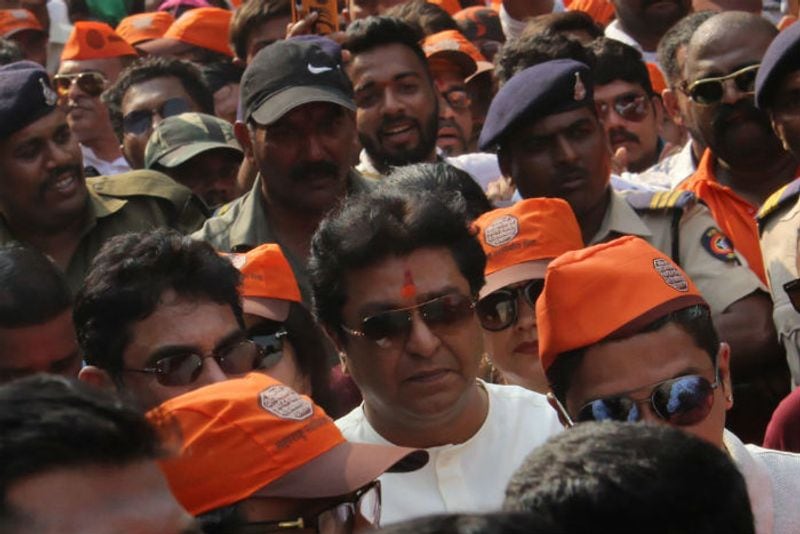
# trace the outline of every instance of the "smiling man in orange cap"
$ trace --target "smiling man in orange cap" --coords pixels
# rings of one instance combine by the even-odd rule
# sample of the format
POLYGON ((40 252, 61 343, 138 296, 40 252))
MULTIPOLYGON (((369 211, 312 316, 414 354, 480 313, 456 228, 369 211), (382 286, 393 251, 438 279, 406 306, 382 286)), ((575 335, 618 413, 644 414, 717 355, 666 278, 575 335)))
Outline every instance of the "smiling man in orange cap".
POLYGON ((131 170, 123 156, 110 119, 108 108, 100 99, 102 92, 116 80, 123 68, 137 57, 137 51, 106 24, 101 22, 83 21, 76 23, 62 53, 60 67, 53 81, 61 104, 66 107, 70 127, 80 142, 85 167, 89 175, 112 175, 131 170))

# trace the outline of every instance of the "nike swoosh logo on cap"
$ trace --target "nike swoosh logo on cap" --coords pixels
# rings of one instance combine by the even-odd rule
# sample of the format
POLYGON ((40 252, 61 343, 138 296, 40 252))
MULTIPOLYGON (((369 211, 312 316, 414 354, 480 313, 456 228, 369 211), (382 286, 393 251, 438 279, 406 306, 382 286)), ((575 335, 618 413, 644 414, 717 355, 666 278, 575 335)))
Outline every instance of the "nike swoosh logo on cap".
POLYGON ((319 74, 333 70, 333 69, 334 68, 325 66, 321 67, 318 67, 314 66, 309 63, 307 67, 308 67, 309 72, 313 74, 319 74))

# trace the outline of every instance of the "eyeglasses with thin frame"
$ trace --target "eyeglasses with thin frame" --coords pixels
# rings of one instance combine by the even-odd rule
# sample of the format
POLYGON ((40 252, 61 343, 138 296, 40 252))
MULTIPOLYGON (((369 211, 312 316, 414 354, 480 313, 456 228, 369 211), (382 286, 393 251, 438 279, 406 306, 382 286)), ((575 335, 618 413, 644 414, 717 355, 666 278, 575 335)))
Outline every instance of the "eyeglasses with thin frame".
POLYGON ((79 89, 91 97, 97 97, 106 89, 108 82, 107 78, 100 72, 92 71, 86 71, 73 74, 56 74, 53 78, 54 87, 59 97, 63 98, 67 96, 73 84, 77 84, 79 89))
POLYGON ((647 95, 634 92, 630 92, 616 96, 610 104, 602 101, 596 100, 596 106, 598 114, 601 119, 605 119, 612 110, 623 119, 630 122, 642 122, 648 115, 648 111, 649 99, 647 95))
POLYGON ((489 331, 501 331, 517 323, 518 315, 519 297, 522 296, 527 304, 534 308, 536 302, 544 287, 544 279, 533 279, 521 286, 513 287, 506 287, 495 291, 487 295, 478 301, 476 305, 477 316, 483 328, 489 331))
POLYGON ((695 81, 690 84, 686 81, 682 82, 680 88, 692 101, 698 104, 707 106, 717 104, 723 100, 725 91, 724 84, 727 80, 733 80, 738 91, 747 95, 753 95, 755 92, 755 81, 760 64, 756 64, 745 67, 725 76, 704 78, 695 81))
POLYGON ((153 121, 153 116, 157 114, 162 118, 165 118, 190 111, 190 105, 186 99, 179 97, 175 97, 165 101, 155 108, 151 109, 142 109, 133 111, 127 114, 123 118, 123 132, 128 134, 139 135, 146 133, 152 127, 153 121))
POLYGON ((783 284, 783 288, 789 298, 790 302, 796 311, 800 313, 800 279, 796 279, 790 281, 783 284))
POLYGON ((381 490, 379 481, 375 480, 354 493, 351 498, 326 509, 310 517, 301 517, 279 521, 257 522, 244 523, 237 532, 244 534, 260 534, 282 532, 289 530, 309 530, 319 534, 352 534, 355 530, 357 519, 361 517, 362 523, 366 522, 369 527, 376 528, 380 527, 381 503, 381 490))
POLYGON ((207 354, 201 354, 186 350, 181 350, 163 357, 155 361, 152 366, 140 369, 127 368, 123 371, 155 375, 159 384, 166 386, 183 386, 191 384, 197 380, 207 359, 212 357, 226 375, 239 375, 264 368, 265 362, 270 361, 270 355, 260 348, 257 343, 249 339, 244 339, 219 348, 207 354))
POLYGON ((704 420, 711 411, 714 401, 714 391, 721 384, 718 363, 714 367, 715 382, 711 383, 707 378, 699 375, 686 375, 658 383, 653 386, 649 396, 639 399, 635 399, 627 395, 620 395, 592 400, 580 408, 576 418, 572 419, 561 403, 557 401, 558 410, 570 426, 581 422, 610 420, 614 421, 631 422, 640 421, 642 414, 640 407, 648 404, 655 415, 667 423, 677 426, 692 426, 704 420))
POLYGON ((418 314, 430 330, 436 335, 447 335, 449 329, 460 324, 473 315, 475 304, 473 299, 459 293, 448 293, 422 303, 412 306, 385 311, 363 319, 361 323, 361 329, 357 330, 342 324, 342 328, 348 335, 365 338, 373 342, 382 349, 394 348, 403 346, 411 333, 414 314, 418 314))

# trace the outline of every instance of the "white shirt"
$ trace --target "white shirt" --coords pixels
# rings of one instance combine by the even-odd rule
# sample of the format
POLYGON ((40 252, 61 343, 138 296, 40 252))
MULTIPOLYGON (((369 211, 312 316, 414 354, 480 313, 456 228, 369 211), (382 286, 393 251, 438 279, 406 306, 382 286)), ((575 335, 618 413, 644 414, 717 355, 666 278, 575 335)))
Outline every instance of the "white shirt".
MULTIPOLYGON (((409 473, 388 473, 381 476, 382 492, 382 508, 381 521, 384 525, 431 514, 464 512, 477 513, 499 510, 504 499, 506 486, 512 475, 531 450, 562 430, 555 412, 548 404, 544 396, 519 387, 489 384, 478 381, 488 394, 489 404, 487 417, 478 432, 465 443, 428 448, 430 460, 422 469, 409 473)), ((363 404, 335 422, 346 439, 355 442, 390 444, 366 421, 363 404)))
POLYGON ((697 165, 694 159, 691 140, 689 140, 680 151, 667 157, 640 173, 623 173, 627 180, 638 184, 643 187, 651 188, 657 190, 673 190, 682 182, 695 173, 697 165))
POLYGON ((647 63, 653 63, 661 67, 658 61, 657 52, 648 52, 644 51, 638 42, 628 34, 622 30, 618 20, 614 20, 606 27, 604 33, 607 38, 619 41, 635 48, 642 54, 643 60, 647 63))
POLYGON ((130 171, 131 169, 124 157, 120 156, 112 161, 108 161, 101 159, 94 153, 92 149, 81 144, 80 146, 83 156, 83 167, 94 167, 101 176, 109 176, 130 171))

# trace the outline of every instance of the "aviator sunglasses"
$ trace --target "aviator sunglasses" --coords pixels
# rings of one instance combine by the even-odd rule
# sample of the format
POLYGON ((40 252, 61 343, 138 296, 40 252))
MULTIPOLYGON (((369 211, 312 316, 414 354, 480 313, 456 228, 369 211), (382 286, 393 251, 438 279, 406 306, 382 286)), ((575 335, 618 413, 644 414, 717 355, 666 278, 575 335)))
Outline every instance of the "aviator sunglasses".
POLYGON ((362 320, 360 330, 351 329, 345 325, 341 325, 343 330, 350 335, 368 339, 381 348, 386 348, 402 346, 407 339, 412 329, 412 319, 415 312, 419 314, 426 325, 435 334, 446 333, 447 328, 457 324, 471 316, 475 305, 472 299, 459 293, 450 293, 410 307, 389 310, 366 318, 362 320))
POLYGON ((506 329, 516 323, 518 316, 518 304, 520 294, 531 307, 535 307, 536 302, 544 287, 544 279, 533 279, 521 286, 503 288, 493 292, 478 301, 476 308, 478 318, 484 329, 491 331, 498 331, 506 329))
POLYGON ((614 98, 611 104, 605 102, 597 101, 596 104, 597 111, 601 118, 606 118, 611 110, 612 110, 623 119, 630 122, 641 122, 648 116, 648 96, 635 93, 625 93, 614 98))
POLYGON ((649 404, 656 415, 665 422, 678 426, 692 426, 704 420, 710 412, 714 402, 714 391, 720 384, 718 368, 715 367, 715 380, 712 384, 704 377, 697 375, 687 375, 665 381, 655 385, 649 396, 643 399, 636 399, 623 395, 593 400, 582 407, 579 411, 575 422, 598 421, 610 420, 614 421, 633 422, 641 419, 640 405, 649 404))
POLYGON ((748 66, 727 75, 719 77, 713 77, 700 79, 690 84, 685 81, 682 84, 682 91, 694 102, 701 105, 711 105, 719 103, 724 98, 724 82, 731 79, 733 80, 738 91, 750 95, 754 94, 755 90, 755 81, 760 64, 748 66))
POLYGON ((55 89, 59 97, 65 97, 71 88, 73 83, 77 84, 79 89, 91 97, 97 97, 105 90, 107 83, 107 79, 102 73, 90 71, 73 74, 58 74, 53 77, 53 81, 55 89))
POLYGON ((176 97, 164 101, 161 105, 154 109, 144 109, 132 111, 123 117, 123 131, 130 134, 139 135, 143 134, 151 128, 153 115, 157 114, 162 118, 166 118, 186 112, 190 110, 189 104, 184 98, 176 97))

